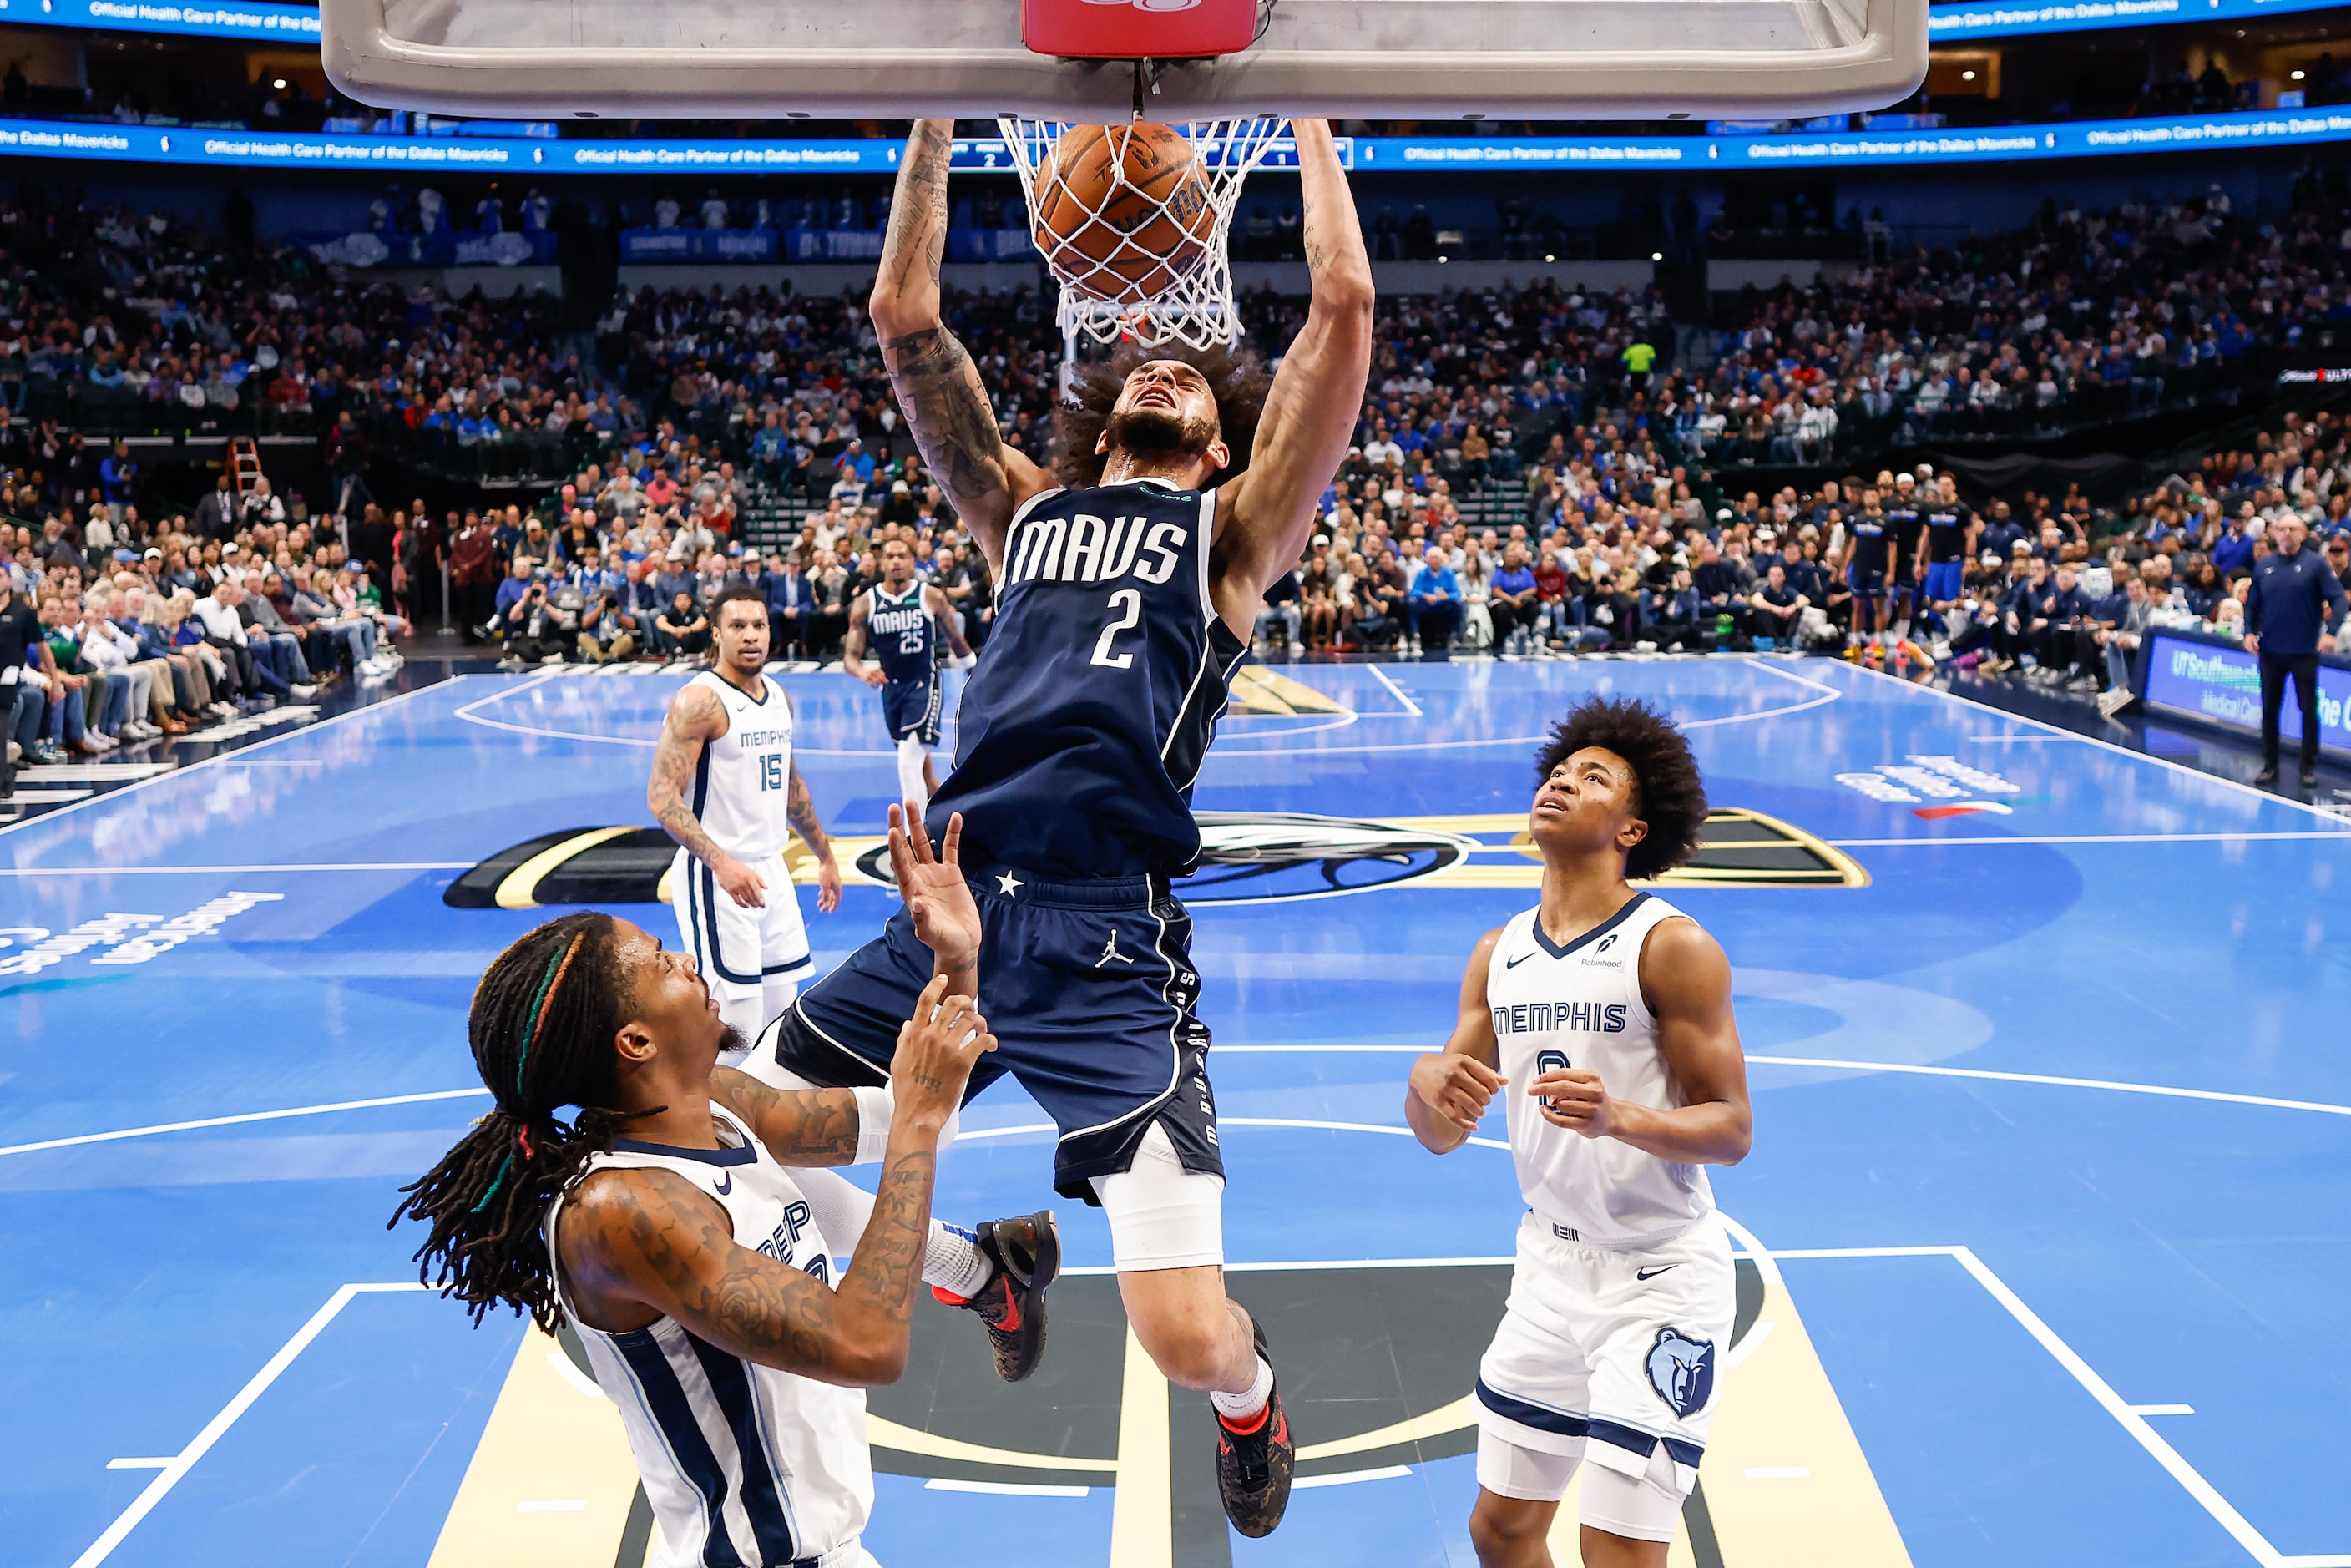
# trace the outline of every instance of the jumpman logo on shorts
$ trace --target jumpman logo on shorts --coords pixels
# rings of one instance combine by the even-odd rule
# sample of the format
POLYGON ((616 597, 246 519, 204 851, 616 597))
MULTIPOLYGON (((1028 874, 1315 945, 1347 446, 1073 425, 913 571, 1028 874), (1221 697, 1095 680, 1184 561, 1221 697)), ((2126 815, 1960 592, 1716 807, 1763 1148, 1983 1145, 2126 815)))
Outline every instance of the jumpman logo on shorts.
POLYGON ((1117 933, 1113 928, 1098 960, 1098 967, 1106 965, 1113 961, 1131 965, 1133 961, 1129 956, 1120 953, 1117 949, 1117 933))

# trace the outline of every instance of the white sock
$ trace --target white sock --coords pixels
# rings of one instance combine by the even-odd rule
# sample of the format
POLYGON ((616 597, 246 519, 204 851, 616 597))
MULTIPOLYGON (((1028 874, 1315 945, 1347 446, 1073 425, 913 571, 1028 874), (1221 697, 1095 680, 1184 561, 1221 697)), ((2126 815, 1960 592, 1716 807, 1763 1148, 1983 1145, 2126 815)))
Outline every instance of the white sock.
POLYGON ((934 1218, 931 1222, 923 1272, 925 1281, 967 1300, 975 1297, 992 1277, 996 1267, 978 1245, 975 1234, 934 1218))
POLYGON ((911 804, 917 816, 926 810, 929 799, 924 775, 926 749, 920 737, 909 736, 897 742, 896 765, 900 800, 911 804))
POLYGON ((1238 1395, 1211 1390, 1209 1397, 1218 1414, 1233 1421, 1244 1420, 1262 1411, 1269 1402, 1274 1381, 1274 1374, 1269 1363, 1260 1355, 1256 1358, 1256 1375, 1249 1388, 1238 1395))

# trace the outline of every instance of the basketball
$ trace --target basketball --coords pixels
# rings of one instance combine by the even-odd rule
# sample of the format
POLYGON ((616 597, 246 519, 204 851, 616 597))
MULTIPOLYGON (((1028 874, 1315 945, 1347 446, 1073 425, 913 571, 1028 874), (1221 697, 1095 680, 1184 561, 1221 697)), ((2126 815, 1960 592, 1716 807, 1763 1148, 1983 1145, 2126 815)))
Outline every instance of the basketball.
POLYGON ((1115 126, 1074 126, 1061 137, 1036 183, 1034 237, 1051 267, 1074 290, 1092 298, 1139 303, 1164 293, 1200 263, 1214 235, 1217 215, 1207 177, 1185 136, 1170 126, 1139 123, 1115 126))

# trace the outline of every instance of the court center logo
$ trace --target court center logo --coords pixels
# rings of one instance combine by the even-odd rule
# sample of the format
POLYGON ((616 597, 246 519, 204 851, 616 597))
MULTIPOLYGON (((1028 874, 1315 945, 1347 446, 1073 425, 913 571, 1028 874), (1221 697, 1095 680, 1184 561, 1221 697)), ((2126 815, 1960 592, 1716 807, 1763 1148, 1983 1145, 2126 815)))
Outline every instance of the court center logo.
MULTIPOLYGON (((1196 811, 1203 843, 1199 865, 1174 889, 1187 904, 1260 904, 1343 896, 1405 886, 1540 890, 1541 865, 1523 813, 1499 813, 1364 820, 1301 813, 1196 811)), ((453 907, 528 909, 549 905, 666 903, 675 845, 661 829, 647 827, 569 828, 538 835, 486 859, 456 879, 443 894, 453 907)), ((1717 808, 1708 814, 1704 838, 1689 862, 1655 880, 1662 886, 1864 887, 1871 878, 1852 858, 1802 828, 1743 808, 1717 808)), ((851 883, 893 886, 885 839, 836 832, 832 840, 851 883)), ((815 881, 815 862, 795 839, 786 854, 796 883, 815 881)))
POLYGON ((1712 1394, 1715 1375, 1715 1347, 1712 1342, 1694 1339, 1669 1326, 1660 1330, 1656 1343, 1647 1357, 1646 1370, 1654 1389, 1678 1417, 1687 1418, 1706 1406, 1712 1394))

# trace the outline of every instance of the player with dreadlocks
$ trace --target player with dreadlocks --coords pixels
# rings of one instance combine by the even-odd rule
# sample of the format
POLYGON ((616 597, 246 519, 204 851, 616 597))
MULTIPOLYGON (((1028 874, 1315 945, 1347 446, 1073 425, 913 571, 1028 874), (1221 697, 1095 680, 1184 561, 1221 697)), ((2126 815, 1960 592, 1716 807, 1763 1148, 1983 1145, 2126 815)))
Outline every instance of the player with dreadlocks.
POLYGON ((1415 1061, 1405 1099, 1406 1118, 1423 1145, 1440 1155, 1462 1145, 1504 1086, 1524 1085, 1506 1101, 1509 1138, 1525 1205, 1509 1304, 1477 1380, 1479 1489, 1469 1530, 1481 1568, 1549 1568, 1552 1518, 1580 1460, 1589 1458, 1581 1507, 1580 1552, 1586 1568, 1664 1568, 1684 1499, 1693 1487, 1713 1412, 1718 1346, 1728 1342, 1735 1307, 1733 1262, 1702 1166, 1737 1163, 1750 1148, 1751 1119, 1725 955, 1694 920, 1627 880, 1653 878, 1690 858, 1708 814, 1703 784, 1687 742, 1666 716, 1638 702, 1591 698, 1572 710, 1540 754, 1530 831, 1543 863, 1541 902, 1479 941, 1460 987, 1458 1019, 1446 1048, 1415 1061))
MULTIPOLYGON (((735 1040, 694 962, 624 920, 586 912, 549 922, 514 944, 489 967, 472 1002, 468 1035, 495 1107, 417 1184, 396 1216, 429 1221, 422 1277, 482 1315, 501 1303, 529 1313, 544 1330, 572 1322, 598 1383, 617 1404, 664 1543, 663 1563, 872 1568, 860 1540, 873 1497, 862 1388, 893 1382, 904 1369, 914 1293, 921 1284, 938 1145, 977 1059, 996 1045, 969 993, 952 994, 944 971, 925 988, 897 1038, 889 1091, 779 1091, 716 1062, 735 1040), (836 1287, 825 1207, 810 1195, 840 1176, 799 1167, 850 1164, 858 1153, 869 1098, 890 1110, 879 1187, 836 1287)), ((931 931, 936 916, 925 876, 958 878, 959 819, 935 858, 918 818, 908 833, 893 810, 891 849, 917 929, 931 931)))

